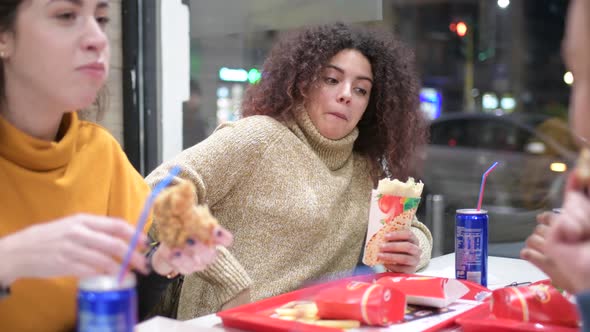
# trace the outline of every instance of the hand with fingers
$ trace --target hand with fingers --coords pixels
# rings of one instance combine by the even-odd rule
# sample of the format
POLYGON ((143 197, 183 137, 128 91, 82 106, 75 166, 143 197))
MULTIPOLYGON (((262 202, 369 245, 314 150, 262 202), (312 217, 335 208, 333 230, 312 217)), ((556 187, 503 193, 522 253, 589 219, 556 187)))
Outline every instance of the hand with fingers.
MULTIPOLYGON (((0 257, 4 257, 0 269, 0 284, 7 285, 20 278, 39 278, 67 276, 85 277, 100 274, 115 274, 119 271, 120 265, 128 249, 128 245, 135 231, 133 226, 123 220, 107 217, 84 214, 78 214, 53 221, 29 227, 0 239, 0 257)), ((130 262, 130 267, 142 273, 147 273, 146 258, 138 251, 133 253, 130 262)), ((147 241, 147 237, 142 234, 138 242, 143 244, 147 241)))
POLYGON ((590 199, 579 191, 571 191, 566 193, 562 213, 555 217, 555 222, 549 230, 546 237, 546 254, 554 263, 557 270, 562 271, 568 283, 566 290, 575 293, 584 290, 590 289, 590 247, 590 199))
POLYGON ((550 212, 543 212, 537 216, 537 225, 531 235, 526 239, 525 246, 520 252, 521 257, 536 266, 551 278, 553 284, 558 287, 571 291, 572 285, 569 280, 567 274, 556 265, 555 259, 549 256, 547 252, 549 246, 547 238, 549 230, 557 223, 556 219, 560 215, 550 212))
POLYGON ((384 266, 389 272, 409 273, 415 273, 419 263, 422 252, 419 246, 419 242, 415 234, 410 230, 404 230, 402 231, 391 232, 385 235, 386 243, 382 244, 378 256, 379 259, 384 262, 384 266))
POLYGON ((154 271, 159 274, 171 278, 179 274, 187 275, 204 269, 216 259, 216 250, 215 246, 211 246, 192 238, 187 240, 186 246, 172 248, 164 243, 161 243, 152 257, 151 265, 154 271))
POLYGON ((585 195, 580 192, 575 191, 571 191, 566 193, 562 210, 559 220, 561 221, 555 224, 555 234, 558 240, 570 242, 590 241, 590 199, 585 195))
POLYGON ((216 245, 229 246, 233 240, 233 235, 218 223, 217 219, 212 215, 206 205, 195 205, 196 197, 196 188, 190 181, 180 180, 176 185, 166 188, 157 198, 154 205, 154 225, 158 231, 158 237, 161 242, 151 258, 152 267, 156 273, 170 277, 180 274, 186 275, 203 270, 214 261, 216 254, 216 245))

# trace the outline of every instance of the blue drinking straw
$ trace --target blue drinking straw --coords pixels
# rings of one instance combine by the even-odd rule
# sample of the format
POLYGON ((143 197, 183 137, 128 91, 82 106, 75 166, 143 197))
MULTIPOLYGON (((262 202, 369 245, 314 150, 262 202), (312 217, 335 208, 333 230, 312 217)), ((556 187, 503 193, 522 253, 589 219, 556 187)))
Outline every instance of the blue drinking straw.
POLYGON ((129 247, 122 264, 120 271, 118 275, 118 282, 121 283, 124 277, 132 255, 135 247, 136 247, 139 236, 142 231, 154 201, 161 191, 167 187, 173 179, 179 173, 181 169, 179 166, 176 166, 171 169, 165 178, 161 181, 158 184, 152 191, 146 200, 144 204, 143 209, 138 220, 135 232, 131 240, 129 247))
POLYGON ((488 175, 498 164, 498 162, 494 162, 491 166, 482 176, 482 178, 480 188, 478 201, 477 208, 478 212, 481 208, 483 196, 483 192, 485 187, 486 180, 488 175))

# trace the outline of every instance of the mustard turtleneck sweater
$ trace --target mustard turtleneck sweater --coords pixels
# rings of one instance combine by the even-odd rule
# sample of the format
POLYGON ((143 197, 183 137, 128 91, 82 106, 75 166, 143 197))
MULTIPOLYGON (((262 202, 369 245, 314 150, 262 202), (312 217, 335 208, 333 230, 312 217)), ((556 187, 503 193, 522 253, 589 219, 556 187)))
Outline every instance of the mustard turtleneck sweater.
MULTIPOLYGON (((209 138, 156 169, 146 180, 151 185, 158 183, 172 165, 181 165, 184 170, 180 176, 196 184, 198 202, 208 204, 214 214, 235 236, 234 244, 229 249, 218 248, 219 259, 205 271, 186 276, 182 287, 178 311, 178 319, 188 319, 218 311, 222 305, 247 287, 251 288, 251 300, 255 301, 297 289, 317 279, 342 277, 351 273, 359 260, 365 238, 372 185, 366 160, 353 152, 353 145, 358 135, 357 129, 341 140, 330 140, 320 135, 305 112, 301 112, 298 120, 286 125, 266 116, 253 116, 222 126, 209 138)), ((430 260, 432 241, 429 230, 422 224, 415 220, 413 230, 417 235, 423 251, 420 268, 430 260)))
MULTIPOLYGON (((76 113, 66 113, 63 118, 61 128, 65 135, 57 142, 42 141, 19 131, 0 115, 0 182, 2 186, 0 193, 0 237, 16 232, 30 226, 78 213, 85 213, 118 217, 134 223, 149 192, 149 187, 131 165, 117 141, 103 128, 95 124, 79 120, 76 113)), ((0 300, 0 331, 70 331, 75 328, 77 279, 71 278, 25 279, 16 280, 11 286, 11 296, 0 300)))

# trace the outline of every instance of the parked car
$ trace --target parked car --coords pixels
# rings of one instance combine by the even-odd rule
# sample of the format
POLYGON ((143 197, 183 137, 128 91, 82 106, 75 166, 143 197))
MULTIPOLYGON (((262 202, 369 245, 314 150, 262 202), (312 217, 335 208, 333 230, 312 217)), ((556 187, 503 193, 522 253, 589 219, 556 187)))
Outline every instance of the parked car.
MULTIPOLYGON (((430 123, 431 142, 422 156, 422 162, 417 175, 425 184, 423 203, 429 195, 442 195, 444 204, 443 253, 454 251, 454 219, 456 208, 476 208, 483 173, 495 162, 500 163, 488 177, 484 191, 482 208, 489 212, 488 236, 490 244, 522 242, 533 230, 536 224, 535 218, 538 213, 561 206, 563 188, 567 171, 574 166, 577 153, 566 122, 560 119, 528 114, 518 114, 497 116, 489 114, 457 113, 444 116, 430 123)), ((520 248, 517 246, 502 255, 516 258, 520 248)), ((426 204, 422 204, 419 217, 424 218, 426 204)))

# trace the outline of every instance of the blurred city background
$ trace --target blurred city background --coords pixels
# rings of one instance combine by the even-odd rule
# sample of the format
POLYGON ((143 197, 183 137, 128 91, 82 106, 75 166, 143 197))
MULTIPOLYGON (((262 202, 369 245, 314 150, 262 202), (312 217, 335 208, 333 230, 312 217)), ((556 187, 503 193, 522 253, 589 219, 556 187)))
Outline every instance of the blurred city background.
POLYGON ((568 0, 312 0, 190 0, 190 59, 191 99, 185 103, 183 113, 183 147, 190 147, 208 136, 219 123, 239 118, 241 99, 248 85, 255 84, 261 76, 261 66, 273 43, 281 33, 306 25, 339 21, 381 27, 392 31, 415 51, 422 86, 420 110, 431 122, 431 142, 427 150, 418 152, 415 176, 426 183, 419 216, 435 233, 435 255, 453 251, 455 209, 475 207, 482 173, 496 160, 501 164, 489 177, 482 206, 490 212, 490 250, 492 254, 515 257, 535 225, 535 214, 560 206, 565 172, 574 164, 576 150, 567 128, 567 105, 573 77, 564 66, 560 51, 568 0))

